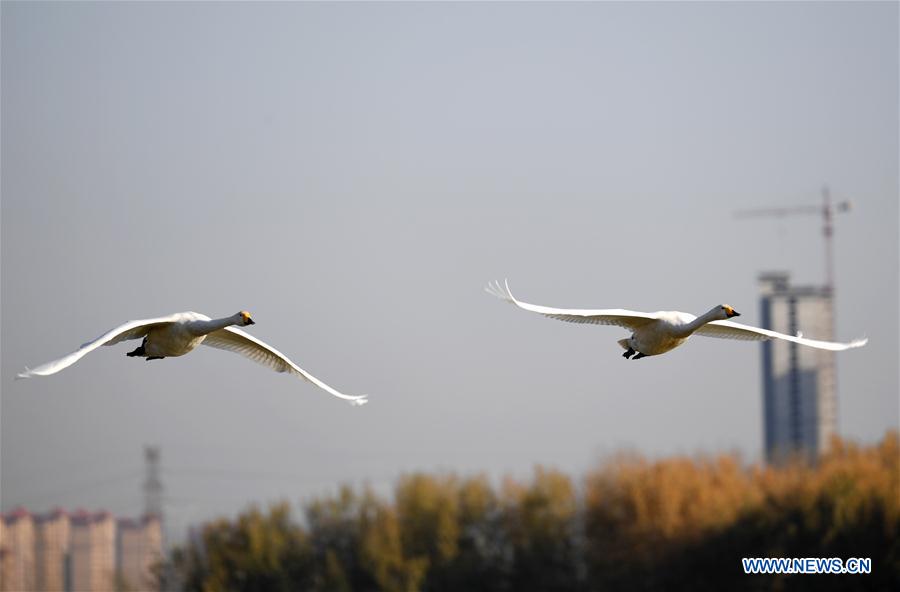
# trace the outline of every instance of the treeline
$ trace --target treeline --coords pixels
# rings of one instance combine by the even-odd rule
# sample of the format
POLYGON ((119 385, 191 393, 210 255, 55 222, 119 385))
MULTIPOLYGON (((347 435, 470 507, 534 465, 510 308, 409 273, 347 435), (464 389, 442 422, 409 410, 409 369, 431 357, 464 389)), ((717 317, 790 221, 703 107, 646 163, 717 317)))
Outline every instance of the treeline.
POLYGON ((638 456, 622 456, 609 461, 578 483, 558 471, 539 468, 527 484, 508 479, 495 488, 486 477, 414 474, 399 478, 390 501, 365 490, 342 489, 337 495, 306 504, 302 521, 294 518, 287 503, 206 524, 195 540, 174 553, 173 560, 186 590, 294 591, 299 590, 474 591, 631 590, 893 590, 900 580, 900 451, 897 432, 889 432, 878 445, 863 447, 838 440, 817 466, 745 467, 733 456, 648 460, 638 456), (804 557, 872 558, 872 573, 865 575, 744 575, 742 557, 804 557))

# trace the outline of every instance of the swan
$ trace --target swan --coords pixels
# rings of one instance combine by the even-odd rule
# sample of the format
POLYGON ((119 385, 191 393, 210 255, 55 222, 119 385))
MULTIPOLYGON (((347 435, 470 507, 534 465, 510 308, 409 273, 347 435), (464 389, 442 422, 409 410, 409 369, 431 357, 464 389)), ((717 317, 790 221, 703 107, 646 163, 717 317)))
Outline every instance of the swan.
POLYGON ((803 338, 800 332, 797 337, 726 320, 741 315, 730 306, 725 304, 716 306, 698 318, 688 313, 673 311, 664 311, 649 313, 618 309, 594 310, 553 308, 521 302, 513 296, 506 281, 502 285, 498 282, 489 283, 485 289, 489 293, 522 309, 567 322, 620 326, 632 331, 631 337, 617 341, 625 351, 623 358, 636 360, 645 357, 663 354, 681 345, 693 335, 739 340, 764 341, 779 339, 811 347, 833 351, 840 351, 864 346, 867 342, 865 338, 846 343, 829 342, 803 338))
POLYGON ((240 311, 232 316, 216 319, 194 312, 182 312, 163 317, 129 321, 84 344, 77 350, 63 357, 31 369, 27 368, 17 375, 17 379, 52 375, 70 366, 92 351, 103 345, 113 345, 126 340, 143 338, 141 345, 125 355, 129 357, 144 357, 147 361, 185 355, 201 344, 240 354, 249 359, 279 372, 289 372, 308 381, 336 397, 350 401, 354 406, 368 403, 367 395, 353 396, 343 394, 306 372, 279 351, 235 326, 246 326, 255 324, 248 311, 240 311))

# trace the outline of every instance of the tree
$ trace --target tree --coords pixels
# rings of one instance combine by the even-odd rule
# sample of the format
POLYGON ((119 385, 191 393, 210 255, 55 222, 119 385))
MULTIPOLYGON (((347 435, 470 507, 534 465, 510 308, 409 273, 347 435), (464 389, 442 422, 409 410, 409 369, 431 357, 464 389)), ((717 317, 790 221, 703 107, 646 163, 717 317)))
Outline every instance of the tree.
POLYGON ((786 467, 744 466, 736 456, 678 457, 649 461, 638 456, 618 456, 587 475, 581 497, 568 476, 539 466, 528 484, 507 479, 497 491, 483 475, 462 480, 454 475, 411 474, 398 479, 392 500, 380 499, 367 488, 358 493, 346 486, 338 494, 305 504, 306 528, 293 520, 287 504, 277 504, 265 512, 252 507, 233 520, 219 519, 204 526, 185 547, 175 551, 172 558, 187 591, 276 591, 283 590, 434 592, 454 591, 652 590, 689 589, 693 591, 786 589, 827 590, 893 589, 900 578, 900 438, 892 431, 877 446, 860 446, 835 440, 830 450, 814 467, 797 463, 786 467), (745 575, 740 562, 742 557, 871 557, 872 574, 823 576, 745 575))
POLYGON ((580 549, 578 545, 578 503, 571 480, 560 472, 537 467, 533 482, 527 487, 508 480, 504 488, 507 526, 512 540, 513 555, 512 578, 511 582, 513 590, 577 590, 580 586, 580 549))
POLYGON ((288 591, 309 587, 311 583, 309 579, 311 555, 309 543, 302 529, 291 522, 289 506, 284 502, 271 507, 267 515, 254 508, 240 515, 237 521, 218 520, 206 525, 202 533, 202 547, 193 546, 176 555, 176 563, 186 575, 183 580, 187 590, 240 590, 249 592, 288 591))

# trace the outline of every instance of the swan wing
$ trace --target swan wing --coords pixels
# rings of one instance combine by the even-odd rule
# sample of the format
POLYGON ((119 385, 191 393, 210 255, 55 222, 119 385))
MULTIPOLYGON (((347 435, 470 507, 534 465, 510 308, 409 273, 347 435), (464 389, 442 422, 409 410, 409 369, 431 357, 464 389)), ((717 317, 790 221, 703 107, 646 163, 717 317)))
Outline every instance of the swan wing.
POLYGON ((363 405, 368 402, 367 395, 353 396, 344 394, 331 387, 305 371, 276 349, 247 333, 235 327, 227 327, 208 333, 202 344, 219 349, 234 352, 277 372, 290 372, 308 381, 336 397, 349 401, 354 405, 363 405))
POLYGON ((774 339, 780 339, 811 347, 833 351, 841 351, 864 346, 868 342, 867 338, 858 339, 848 343, 823 341, 804 338, 800 335, 794 336, 756 327, 741 324, 726 320, 708 322, 693 334, 711 337, 730 339, 758 341, 766 341, 774 339))
POLYGON ((29 378, 33 376, 47 376, 58 372, 75 363, 85 355, 103 345, 113 345, 126 340, 136 339, 144 337, 152 327, 174 322, 179 319, 179 315, 171 315, 166 317, 129 321, 117 327, 106 332, 95 339, 85 343, 77 350, 61 358, 43 364, 32 369, 27 368, 17 375, 17 379, 29 378))
POLYGON ((622 309, 565 309, 542 306, 523 302, 516 299, 512 294, 506 280, 502 285, 497 281, 488 284, 485 290, 490 294, 525 310, 541 314, 548 317, 567 322, 590 324, 620 326, 631 330, 635 330, 657 319, 657 315, 649 313, 639 312, 622 309))

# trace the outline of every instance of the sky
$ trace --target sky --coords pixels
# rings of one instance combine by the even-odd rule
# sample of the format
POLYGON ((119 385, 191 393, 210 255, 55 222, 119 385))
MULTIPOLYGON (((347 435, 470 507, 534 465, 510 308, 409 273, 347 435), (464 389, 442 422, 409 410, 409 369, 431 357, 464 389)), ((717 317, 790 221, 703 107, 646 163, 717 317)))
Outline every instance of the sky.
POLYGON ((101 508, 129 516, 142 511, 143 446, 159 445, 170 537, 194 523, 281 499, 302 502, 349 484, 388 492, 398 476, 413 470, 527 478, 536 464, 558 468, 577 478, 621 450, 659 456, 737 452, 749 463, 763 457, 760 345, 699 338, 664 356, 626 363, 616 342, 624 329, 563 324, 510 307, 482 291, 489 280, 507 278, 520 299, 549 306, 702 312, 721 302, 733 305, 748 325, 759 323, 758 273, 785 269, 798 285, 824 280, 821 218, 737 219, 736 210, 820 204, 823 186, 854 207, 836 217, 837 339, 870 338, 867 347, 837 355, 839 434, 869 444, 898 426, 898 103, 898 3, 32 3, 2 2, 2 364, 0 412, 0 509, 101 508), (186 357, 149 362, 123 356, 135 343, 102 348, 55 376, 14 382, 15 373, 66 353, 126 320, 192 310, 220 318, 246 308, 254 315, 251 331, 329 385, 349 394, 369 393, 370 404, 356 409, 307 384, 217 349, 200 348, 186 357))

